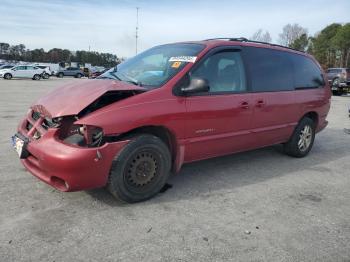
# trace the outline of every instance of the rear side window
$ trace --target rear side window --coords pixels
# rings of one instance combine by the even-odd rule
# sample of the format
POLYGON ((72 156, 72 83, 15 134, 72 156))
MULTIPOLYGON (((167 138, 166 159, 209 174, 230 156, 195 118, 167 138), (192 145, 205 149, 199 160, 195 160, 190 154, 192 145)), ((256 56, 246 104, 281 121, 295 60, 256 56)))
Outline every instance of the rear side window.
POLYGON ((341 69, 328 69, 327 72, 330 73, 340 73, 341 71, 341 69))
POLYGON ((286 52, 264 48, 246 47, 245 50, 245 58, 247 65, 251 82, 251 88, 253 92, 283 91, 294 90, 293 68, 292 61, 288 58, 288 54, 286 52))
POLYGON ((320 68, 318 67, 316 63, 309 58, 305 56, 296 54, 289 54, 291 59, 293 63, 295 75, 295 89, 316 88, 324 85, 324 82, 320 68))

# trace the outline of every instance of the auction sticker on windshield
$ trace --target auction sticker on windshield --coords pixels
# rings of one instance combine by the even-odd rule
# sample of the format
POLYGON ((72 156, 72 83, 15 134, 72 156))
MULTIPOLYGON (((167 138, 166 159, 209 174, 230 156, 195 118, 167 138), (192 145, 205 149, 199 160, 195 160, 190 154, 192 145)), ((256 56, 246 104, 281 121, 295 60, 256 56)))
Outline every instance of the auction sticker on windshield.
POLYGON ((197 58, 196 56, 177 56, 175 57, 170 57, 169 61, 172 62, 186 62, 195 63, 195 62, 197 58))

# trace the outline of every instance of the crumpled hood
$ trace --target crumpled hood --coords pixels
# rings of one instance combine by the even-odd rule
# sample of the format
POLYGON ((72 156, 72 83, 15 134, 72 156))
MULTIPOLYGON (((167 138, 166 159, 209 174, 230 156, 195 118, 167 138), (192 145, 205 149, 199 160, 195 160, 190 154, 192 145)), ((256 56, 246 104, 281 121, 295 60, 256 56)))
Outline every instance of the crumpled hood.
POLYGON ((108 80, 103 79, 99 80, 79 80, 79 82, 74 82, 58 88, 42 97, 35 103, 31 107, 32 109, 41 113, 50 118, 59 117, 69 115, 76 115, 93 102, 108 91, 129 91, 146 90, 146 89, 135 85, 115 80, 108 80))

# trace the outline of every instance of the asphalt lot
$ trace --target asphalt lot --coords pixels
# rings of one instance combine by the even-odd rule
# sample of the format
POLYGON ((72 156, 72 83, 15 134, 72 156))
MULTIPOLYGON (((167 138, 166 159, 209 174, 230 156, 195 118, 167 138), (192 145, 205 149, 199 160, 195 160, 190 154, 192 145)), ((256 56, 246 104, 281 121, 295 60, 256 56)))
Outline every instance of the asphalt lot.
POLYGON ((15 132, 18 122, 27 111, 29 105, 39 96, 68 81, 89 81, 81 79, 53 79, 47 80, 0 80, 0 255, 0 261, 179 261, 350 261, 350 135, 343 133, 343 127, 350 128, 350 120, 347 113, 350 97, 333 97, 331 111, 328 118, 330 123, 326 130, 317 135, 313 149, 308 157, 301 159, 291 158, 281 153, 281 147, 277 146, 199 162, 184 166, 181 172, 168 182, 173 187, 146 202, 132 205, 122 204, 114 200, 111 195, 102 189, 85 192, 61 193, 41 182, 24 170, 10 144, 10 136, 15 132))

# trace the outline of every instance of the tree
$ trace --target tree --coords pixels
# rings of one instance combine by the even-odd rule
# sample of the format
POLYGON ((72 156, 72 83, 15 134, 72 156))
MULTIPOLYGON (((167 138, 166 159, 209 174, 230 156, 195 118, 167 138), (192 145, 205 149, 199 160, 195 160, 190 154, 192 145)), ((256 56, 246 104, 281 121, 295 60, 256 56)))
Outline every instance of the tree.
POLYGON ((337 60, 336 49, 332 40, 340 29, 342 28, 342 24, 334 23, 328 26, 327 26, 318 33, 312 38, 311 37, 311 42, 312 50, 309 50, 315 57, 324 68, 332 67, 336 66, 337 60))
POLYGON ((309 43, 309 39, 307 35, 308 34, 303 34, 298 38, 296 39, 291 43, 290 47, 301 51, 306 51, 309 43))
POLYGON ((350 49, 350 23, 347 23, 340 28, 332 39, 332 43, 337 50, 338 50, 340 55, 339 60, 339 65, 342 67, 348 67, 349 63, 350 49))
POLYGON ((299 25, 295 23, 296 24, 288 24, 283 27, 283 30, 281 34, 279 34, 279 43, 285 46, 291 47, 290 46, 291 44, 303 34, 307 34, 307 29, 302 27, 299 25))
POLYGON ((8 43, 0 43, 0 55, 8 54, 8 53, 10 46, 8 43))
POLYGON ((266 32, 264 33, 263 29, 258 29, 250 38, 250 40, 265 42, 271 43, 272 39, 268 31, 264 31, 266 32))

